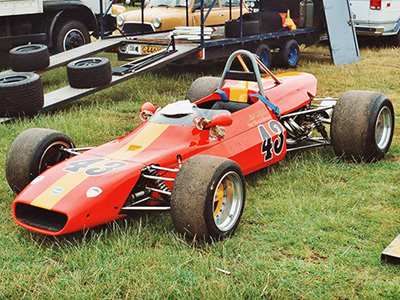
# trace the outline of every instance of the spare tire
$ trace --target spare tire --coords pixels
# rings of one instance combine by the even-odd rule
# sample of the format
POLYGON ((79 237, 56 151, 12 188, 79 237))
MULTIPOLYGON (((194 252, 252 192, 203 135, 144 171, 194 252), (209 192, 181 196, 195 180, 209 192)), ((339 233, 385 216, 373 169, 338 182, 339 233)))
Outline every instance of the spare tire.
POLYGON ((26 72, 25 73, 19 72, 21 73, 8 73, 0 75, 0 117, 16 117, 24 115, 31 115, 38 112, 43 107, 44 99, 42 83, 38 74, 26 72))
POLYGON ((11 69, 17 72, 29 72, 44 69, 48 66, 50 62, 49 55, 49 51, 47 45, 37 44, 33 44, 29 45, 25 45, 13 48, 9 51, 9 55, 10 65, 11 69))
POLYGON ((71 62, 67 65, 67 74, 70 86, 76 88, 90 88, 102 86, 107 84, 111 81, 112 77, 112 72, 110 63, 107 58, 97 57, 90 57, 76 60, 71 62))

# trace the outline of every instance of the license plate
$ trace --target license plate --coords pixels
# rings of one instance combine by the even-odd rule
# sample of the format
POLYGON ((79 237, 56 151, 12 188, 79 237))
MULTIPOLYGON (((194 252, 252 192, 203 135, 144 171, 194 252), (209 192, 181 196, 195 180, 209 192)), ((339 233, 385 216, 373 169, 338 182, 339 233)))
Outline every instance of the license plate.
POLYGON ((159 46, 142 46, 141 49, 142 54, 151 54, 158 51, 165 49, 165 47, 159 46))

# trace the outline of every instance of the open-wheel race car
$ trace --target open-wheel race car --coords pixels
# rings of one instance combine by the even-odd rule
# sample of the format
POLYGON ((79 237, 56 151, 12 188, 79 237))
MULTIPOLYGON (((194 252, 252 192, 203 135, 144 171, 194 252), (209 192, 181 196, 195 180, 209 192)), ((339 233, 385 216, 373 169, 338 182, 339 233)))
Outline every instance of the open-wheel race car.
POLYGON ((282 160, 287 152, 311 147, 332 145, 336 155, 348 160, 372 162, 383 157, 390 147, 394 129, 394 111, 390 100, 382 93, 363 91, 347 91, 338 99, 316 99, 317 79, 311 74, 296 72, 274 75, 256 56, 245 50, 238 50, 229 57, 221 78, 203 77, 196 80, 189 89, 186 100, 174 102, 161 109, 148 102, 142 105, 140 115, 143 123, 127 135, 97 147, 76 149, 70 137, 58 131, 37 128, 29 129, 21 133, 12 144, 6 161, 6 174, 9 185, 18 195, 12 205, 13 217, 18 224, 25 228, 48 235, 60 235, 92 227, 124 217, 135 211, 170 210, 174 226, 180 234, 201 239, 220 239, 233 233, 240 221, 245 202, 245 189, 244 176, 282 160))

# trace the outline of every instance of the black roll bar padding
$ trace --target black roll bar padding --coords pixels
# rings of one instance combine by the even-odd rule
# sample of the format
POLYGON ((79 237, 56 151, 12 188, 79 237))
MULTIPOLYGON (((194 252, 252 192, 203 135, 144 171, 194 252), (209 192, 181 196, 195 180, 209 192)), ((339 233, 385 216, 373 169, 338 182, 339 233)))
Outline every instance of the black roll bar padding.
POLYGON ((188 4, 188 0, 184 1, 186 2, 186 26, 189 26, 189 17, 188 8, 189 8, 188 4))

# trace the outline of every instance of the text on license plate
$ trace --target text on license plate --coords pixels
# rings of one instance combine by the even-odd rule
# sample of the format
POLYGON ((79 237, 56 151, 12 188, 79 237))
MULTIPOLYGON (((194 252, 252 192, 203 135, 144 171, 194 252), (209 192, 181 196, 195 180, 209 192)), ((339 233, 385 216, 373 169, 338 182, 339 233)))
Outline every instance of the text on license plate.
POLYGON ((141 49, 142 54, 151 54, 158 51, 165 49, 165 47, 157 46, 142 46, 141 49))

